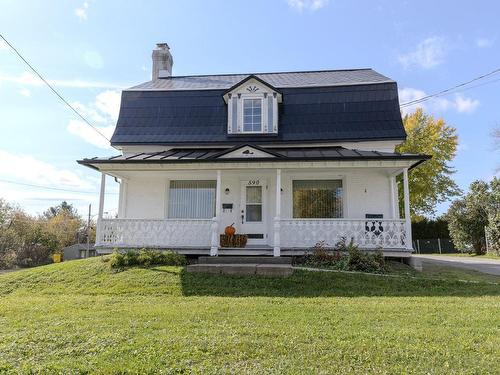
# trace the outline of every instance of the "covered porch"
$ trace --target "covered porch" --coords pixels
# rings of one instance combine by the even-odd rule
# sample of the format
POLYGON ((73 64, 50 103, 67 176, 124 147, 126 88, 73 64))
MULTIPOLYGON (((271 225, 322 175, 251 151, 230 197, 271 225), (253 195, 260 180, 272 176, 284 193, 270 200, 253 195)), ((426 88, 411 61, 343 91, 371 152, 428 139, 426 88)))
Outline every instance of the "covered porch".
POLYGON ((358 161, 293 163, 258 163, 245 161, 199 165, 124 164, 99 165, 102 174, 96 245, 100 253, 110 252, 115 248, 143 248, 172 249, 184 254, 205 255, 298 255, 323 241, 327 247, 332 247, 343 238, 354 241, 360 248, 367 250, 382 249, 387 256, 410 256, 412 249, 409 201, 408 170, 415 161, 402 160, 380 161, 369 160, 362 162, 358 161), (106 174, 115 177, 120 183, 119 213, 117 218, 103 217, 106 174), (322 190, 331 189, 331 198, 326 204, 331 217, 300 217, 319 215, 305 208, 312 206, 307 194, 317 185, 322 190), (226 226, 233 223, 238 233, 249 235, 248 244, 243 248, 224 248, 220 246, 220 237, 226 226), (396 178, 402 174, 404 198, 404 216, 400 218, 396 178), (198 199, 197 203, 189 205, 185 203, 198 199), (305 195, 307 199, 301 203, 300 196, 305 195), (213 216, 210 210, 213 201, 213 216))

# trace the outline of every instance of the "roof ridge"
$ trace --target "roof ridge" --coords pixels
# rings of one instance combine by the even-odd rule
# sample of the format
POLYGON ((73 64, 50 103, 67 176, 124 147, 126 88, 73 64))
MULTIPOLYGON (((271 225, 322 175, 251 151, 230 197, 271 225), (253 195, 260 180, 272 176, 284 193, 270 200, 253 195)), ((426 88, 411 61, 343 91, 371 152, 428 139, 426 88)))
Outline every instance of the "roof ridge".
POLYGON ((259 75, 265 75, 280 74, 301 73, 299 74, 308 73, 336 72, 347 71, 355 71, 370 70, 374 71, 374 68, 365 67, 367 68, 354 68, 332 69, 306 70, 302 71, 287 71, 265 72, 256 72, 230 73, 208 74, 181 75, 158 78, 164 80, 175 78, 203 77, 224 76, 231 76, 240 75, 244 76, 259 75))

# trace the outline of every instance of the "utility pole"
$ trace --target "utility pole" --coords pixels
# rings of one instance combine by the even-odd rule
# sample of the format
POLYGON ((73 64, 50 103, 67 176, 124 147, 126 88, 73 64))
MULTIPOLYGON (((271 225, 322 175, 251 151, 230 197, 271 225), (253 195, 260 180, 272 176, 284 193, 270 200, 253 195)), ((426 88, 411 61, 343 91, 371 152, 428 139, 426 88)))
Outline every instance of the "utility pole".
POLYGON ((88 216, 87 229, 87 245, 86 258, 88 258, 90 253, 90 233, 91 215, 91 204, 89 204, 88 216))

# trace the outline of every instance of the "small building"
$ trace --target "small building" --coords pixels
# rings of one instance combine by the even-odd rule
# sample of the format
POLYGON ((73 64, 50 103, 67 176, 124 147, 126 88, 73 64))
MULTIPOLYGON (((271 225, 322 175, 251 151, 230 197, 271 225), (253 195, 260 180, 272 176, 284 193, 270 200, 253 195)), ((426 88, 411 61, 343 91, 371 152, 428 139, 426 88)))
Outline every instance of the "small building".
POLYGON ((364 250, 382 249, 387 256, 408 257, 412 251, 408 171, 428 159, 426 155, 397 153, 394 148, 406 140, 399 104, 397 82, 371 69, 363 69, 187 76, 172 76, 173 59, 167 44, 162 42, 153 52, 153 80, 122 91, 120 115, 110 144, 120 152, 117 156, 84 159, 77 162, 101 172, 101 190, 96 245, 99 253, 109 253, 115 248, 141 248, 174 249, 181 253, 202 255, 206 254, 285 255, 297 254, 321 241, 332 247, 342 238, 351 239, 364 250), (103 217, 106 174, 120 183, 118 218, 108 219, 103 217), (233 223, 238 234, 244 234, 248 240, 244 249, 222 249, 220 239, 225 227, 233 223), (404 195, 404 217, 400 217, 396 177, 401 175, 404 195))
POLYGON ((78 243, 65 247, 63 250, 63 261, 79 259, 96 256, 96 250, 94 244, 90 244, 90 248, 88 251, 88 257, 87 254, 87 243, 78 243))

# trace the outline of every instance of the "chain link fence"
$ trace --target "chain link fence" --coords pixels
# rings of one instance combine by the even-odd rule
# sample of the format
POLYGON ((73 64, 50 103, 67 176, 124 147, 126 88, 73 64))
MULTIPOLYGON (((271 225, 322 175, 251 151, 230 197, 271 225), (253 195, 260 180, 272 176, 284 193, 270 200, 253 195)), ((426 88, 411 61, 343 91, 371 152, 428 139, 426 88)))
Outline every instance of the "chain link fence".
POLYGON ((413 241, 413 247, 417 254, 437 254, 435 253, 444 254, 448 254, 459 253, 455 246, 451 240, 446 238, 437 238, 435 239, 417 239, 413 241))

